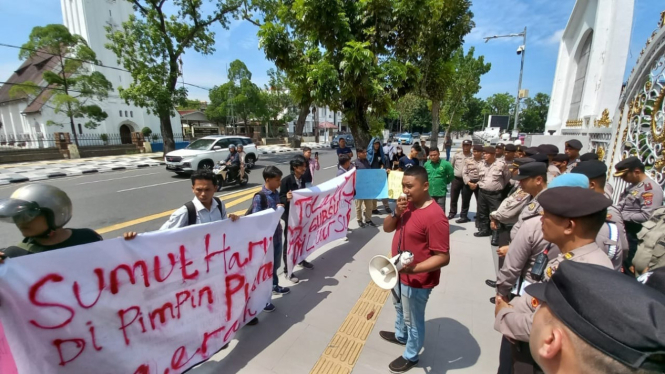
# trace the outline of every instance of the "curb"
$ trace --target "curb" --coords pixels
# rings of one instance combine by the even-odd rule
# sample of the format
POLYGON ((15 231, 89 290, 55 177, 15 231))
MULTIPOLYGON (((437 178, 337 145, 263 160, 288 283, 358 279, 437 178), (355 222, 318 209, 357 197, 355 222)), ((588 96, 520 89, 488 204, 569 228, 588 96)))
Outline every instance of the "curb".
MULTIPOLYGON (((63 178, 73 176, 77 176, 89 174, 102 173, 113 171, 130 170, 140 169, 165 165, 165 162, 144 163, 128 166, 123 166, 100 168, 87 168, 84 170, 68 170, 64 168, 60 171, 55 171, 44 175, 30 176, 16 176, 4 179, 0 178, 0 186, 5 185, 39 181, 44 180, 63 178)), ((38 170, 44 169, 43 167, 38 170)))

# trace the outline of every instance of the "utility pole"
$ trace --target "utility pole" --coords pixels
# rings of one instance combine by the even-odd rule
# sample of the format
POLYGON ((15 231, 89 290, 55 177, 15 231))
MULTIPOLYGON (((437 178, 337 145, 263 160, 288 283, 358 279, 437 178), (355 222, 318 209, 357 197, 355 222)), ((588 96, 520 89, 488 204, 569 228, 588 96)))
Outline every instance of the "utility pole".
POLYGON ((527 28, 525 25, 523 32, 514 34, 501 35, 497 35, 484 38, 486 43, 491 39, 501 38, 506 37, 516 37, 523 36, 523 44, 517 48, 517 55, 521 55, 521 65, 519 78, 518 83, 518 91, 516 96, 515 109, 515 114, 514 125, 513 130, 518 131, 519 109, 520 99, 520 95, 523 73, 526 49, 526 44, 527 28))

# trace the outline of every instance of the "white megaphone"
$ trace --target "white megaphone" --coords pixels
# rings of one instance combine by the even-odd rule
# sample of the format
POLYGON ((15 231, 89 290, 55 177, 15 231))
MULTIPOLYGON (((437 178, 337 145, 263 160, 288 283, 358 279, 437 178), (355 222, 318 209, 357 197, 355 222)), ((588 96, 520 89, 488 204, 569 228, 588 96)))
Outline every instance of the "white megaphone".
POLYGON ((380 255, 378 255, 372 258, 369 264, 369 272, 372 279, 376 285, 383 289, 389 290, 394 288, 397 284, 399 271, 405 266, 410 264, 413 260, 413 253, 405 251, 391 258, 380 255))

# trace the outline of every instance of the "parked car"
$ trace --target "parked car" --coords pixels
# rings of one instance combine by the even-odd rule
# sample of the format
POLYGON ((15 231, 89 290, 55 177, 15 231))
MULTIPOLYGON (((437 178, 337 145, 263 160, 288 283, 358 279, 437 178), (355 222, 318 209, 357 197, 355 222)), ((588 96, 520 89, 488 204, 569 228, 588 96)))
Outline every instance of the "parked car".
POLYGON ((414 140, 414 136, 411 134, 407 133, 403 133, 398 136, 397 139, 398 144, 404 144, 409 145, 413 144, 414 140))
POLYGON ((420 141, 422 142, 429 141, 431 138, 431 132, 427 132, 429 133, 424 133, 421 135, 420 136, 420 141))
POLYGON ((333 139, 331 143, 331 148, 338 148, 339 146, 339 139, 343 137, 346 141, 346 145, 350 148, 354 148, 355 144, 353 136, 350 134, 337 134, 333 139))
POLYGON ((245 162, 245 169, 252 169, 258 159, 258 154, 256 145, 252 142, 251 138, 242 136, 232 136, 210 135, 194 141, 184 149, 169 152, 165 157, 166 169, 177 174, 188 174, 201 169, 211 169, 219 162, 225 160, 229 153, 228 149, 231 144, 236 145, 242 144, 246 153, 245 162))

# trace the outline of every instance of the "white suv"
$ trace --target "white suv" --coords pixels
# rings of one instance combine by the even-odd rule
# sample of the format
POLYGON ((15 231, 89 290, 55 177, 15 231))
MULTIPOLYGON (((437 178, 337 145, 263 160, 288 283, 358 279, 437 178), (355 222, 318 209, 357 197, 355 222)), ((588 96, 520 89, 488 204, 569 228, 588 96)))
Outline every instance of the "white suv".
POLYGON ((220 161, 225 160, 229 153, 228 149, 230 145, 243 145, 246 154, 245 163, 245 167, 250 169, 253 168, 258 158, 257 146, 252 142, 251 138, 242 136, 231 136, 211 135, 194 141, 184 149, 169 152, 165 157, 166 169, 179 174, 191 173, 196 170, 203 169, 211 169, 220 161))

